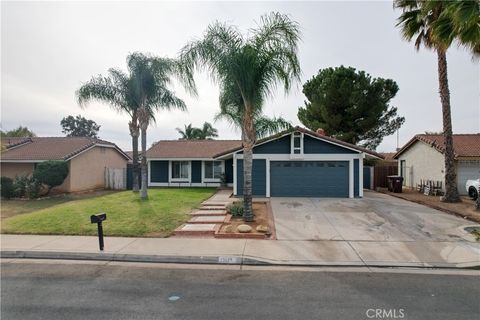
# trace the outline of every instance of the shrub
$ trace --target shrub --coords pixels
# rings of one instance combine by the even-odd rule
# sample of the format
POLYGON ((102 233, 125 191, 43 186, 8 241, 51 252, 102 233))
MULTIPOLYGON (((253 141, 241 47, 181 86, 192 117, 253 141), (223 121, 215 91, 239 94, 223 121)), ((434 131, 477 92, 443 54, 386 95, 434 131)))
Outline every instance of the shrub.
POLYGON ((14 190, 13 183, 13 179, 12 179, 8 177, 3 177, 3 176, 0 178, 1 196, 2 197, 6 199, 9 199, 14 196, 14 190))
POLYGON ((47 195, 53 187, 61 185, 65 179, 68 175, 69 170, 67 162, 63 161, 47 161, 38 164, 35 169, 33 173, 33 178, 41 184, 45 184, 48 188, 47 195))
POLYGON ((26 197, 32 199, 38 197, 40 193, 41 185, 36 179, 27 175, 21 175, 15 177, 13 184, 13 191, 15 196, 21 198, 26 197))
POLYGON ((237 217, 242 217, 243 215, 244 209, 244 205, 243 201, 239 201, 231 204, 227 207, 227 210, 232 216, 237 217))

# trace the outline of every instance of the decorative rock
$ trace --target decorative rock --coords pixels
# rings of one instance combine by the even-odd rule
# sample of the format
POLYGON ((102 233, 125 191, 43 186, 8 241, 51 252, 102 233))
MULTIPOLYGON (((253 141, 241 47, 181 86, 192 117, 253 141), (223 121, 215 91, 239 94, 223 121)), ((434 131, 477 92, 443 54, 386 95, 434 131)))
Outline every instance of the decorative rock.
POLYGON ((269 232, 269 230, 268 226, 262 225, 258 225, 256 228, 257 233, 258 232, 267 233, 269 232))
POLYGON ((237 231, 241 233, 248 233, 252 231, 252 229, 249 225, 243 224, 242 224, 237 227, 237 231))
POLYGON ((227 233, 231 233, 233 232, 233 228, 232 225, 229 225, 225 227, 224 231, 227 233))

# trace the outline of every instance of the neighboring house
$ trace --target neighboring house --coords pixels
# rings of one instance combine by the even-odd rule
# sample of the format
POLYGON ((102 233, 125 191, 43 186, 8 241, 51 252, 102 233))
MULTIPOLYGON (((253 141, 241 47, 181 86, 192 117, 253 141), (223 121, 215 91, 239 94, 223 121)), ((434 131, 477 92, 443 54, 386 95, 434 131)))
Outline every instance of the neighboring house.
POLYGON ((84 191, 104 188, 105 184, 105 168, 120 168, 125 169, 129 158, 123 151, 114 144, 110 142, 98 139, 83 137, 33 137, 31 138, 2 138, 1 143, 6 149, 1 152, 0 167, 2 176, 13 178, 18 175, 30 175, 38 163, 50 160, 63 160, 68 162, 69 166, 69 174, 62 185, 58 186, 54 190, 58 192, 71 192, 84 191))
MULTIPOLYGON (((444 156, 444 140, 443 135, 419 134, 415 136, 395 154, 394 159, 399 160, 399 166, 398 173, 404 177, 404 185, 413 189, 422 180, 428 180, 441 181, 443 189, 445 188, 444 175, 445 175, 444 156)), ((466 195, 465 183, 469 179, 476 179, 480 177, 480 134, 453 134, 453 140, 457 178, 457 186, 458 190, 461 195, 466 195)))
MULTIPOLYGON (((369 150, 301 128, 297 127, 258 141, 253 150, 253 168, 252 173, 253 195, 259 197, 363 197, 363 161, 365 157, 382 159, 381 155, 369 150)), ((240 196, 243 191, 243 154, 241 141, 211 140, 175 140, 171 141, 160 141, 151 147, 147 153, 149 186, 220 186, 220 176, 224 172, 228 184, 233 186, 234 194, 240 196)))

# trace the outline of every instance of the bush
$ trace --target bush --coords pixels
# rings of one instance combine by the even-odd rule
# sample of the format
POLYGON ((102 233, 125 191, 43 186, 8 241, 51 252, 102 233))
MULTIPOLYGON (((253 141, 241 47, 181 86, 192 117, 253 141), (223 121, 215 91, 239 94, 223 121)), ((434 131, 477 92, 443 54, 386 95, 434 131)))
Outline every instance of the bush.
POLYGON ((244 205, 243 201, 239 201, 231 204, 227 207, 227 211, 234 217, 242 217, 243 215, 244 209, 244 205))
POLYGON ((27 175, 21 175, 15 177, 13 184, 13 191, 15 196, 22 198, 26 197, 32 199, 38 197, 40 193, 41 185, 36 179, 27 175))
POLYGON ((69 172, 68 163, 64 161, 45 161, 37 165, 33 173, 33 178, 41 184, 45 184, 48 188, 47 195, 53 187, 61 185, 67 176, 69 172))
POLYGON ((0 179, 1 191, 1 197, 6 198, 4 199, 9 199, 14 196, 14 190, 13 181, 11 178, 2 176, 0 179))

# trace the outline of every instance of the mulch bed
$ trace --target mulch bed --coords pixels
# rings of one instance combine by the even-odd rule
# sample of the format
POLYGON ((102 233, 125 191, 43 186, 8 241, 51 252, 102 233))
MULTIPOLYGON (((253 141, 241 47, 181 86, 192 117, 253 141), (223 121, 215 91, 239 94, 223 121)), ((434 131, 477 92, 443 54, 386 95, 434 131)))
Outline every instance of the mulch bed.
POLYGON ((401 193, 397 193, 389 192, 384 189, 378 190, 380 192, 399 198, 417 203, 428 206, 435 209, 451 214, 461 217, 468 220, 480 223, 480 212, 475 209, 475 202, 468 197, 461 197, 462 201, 457 203, 448 203, 440 201, 440 196, 428 196, 421 193, 415 190, 404 188, 401 193))
POLYGON ((255 222, 244 222, 241 217, 231 217, 231 219, 223 224, 215 234, 215 238, 228 238, 233 239, 237 238, 244 239, 275 239, 275 232, 273 216, 269 202, 253 202, 253 211, 255 218, 255 222), (252 231, 248 233, 241 233, 237 231, 237 227, 242 224, 248 224, 252 229, 252 231), (255 229, 260 225, 266 226, 270 229, 268 233, 260 232, 255 229))

